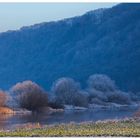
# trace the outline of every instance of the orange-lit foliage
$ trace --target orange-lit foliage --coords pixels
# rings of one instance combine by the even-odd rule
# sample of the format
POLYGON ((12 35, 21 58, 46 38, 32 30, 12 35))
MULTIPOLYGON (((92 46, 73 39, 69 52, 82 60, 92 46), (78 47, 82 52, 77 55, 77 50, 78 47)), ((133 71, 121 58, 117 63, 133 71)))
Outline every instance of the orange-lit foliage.
POLYGON ((6 93, 5 93, 2 91, 0 91, 0 107, 2 107, 6 106, 7 97, 6 93))

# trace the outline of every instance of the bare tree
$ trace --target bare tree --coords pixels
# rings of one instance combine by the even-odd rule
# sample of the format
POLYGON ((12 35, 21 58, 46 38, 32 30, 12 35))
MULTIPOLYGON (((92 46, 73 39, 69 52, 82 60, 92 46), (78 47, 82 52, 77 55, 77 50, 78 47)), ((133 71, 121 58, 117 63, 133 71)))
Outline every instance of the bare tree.
POLYGON ((40 108, 46 106, 47 106, 48 99, 47 96, 46 92, 39 86, 35 83, 31 81, 23 81, 25 82, 18 83, 14 86, 12 87, 10 91, 13 97, 19 106, 20 107, 25 108, 29 110, 36 111, 40 108))

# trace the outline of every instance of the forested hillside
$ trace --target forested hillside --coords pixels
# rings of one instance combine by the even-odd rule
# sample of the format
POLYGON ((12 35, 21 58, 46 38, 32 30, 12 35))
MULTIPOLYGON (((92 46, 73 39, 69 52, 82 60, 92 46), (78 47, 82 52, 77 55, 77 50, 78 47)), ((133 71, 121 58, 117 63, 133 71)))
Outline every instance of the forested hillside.
POLYGON ((111 79, 115 80, 118 86, 122 89, 128 91, 140 91, 140 4, 120 4, 108 9, 100 9, 93 11, 91 11, 81 16, 62 20, 55 22, 42 23, 28 27, 24 27, 19 30, 0 33, 0 87, 6 89, 18 82, 26 80, 31 80, 37 83, 47 89, 49 89, 53 82, 60 77, 70 77, 82 83, 83 88, 84 87, 89 76, 93 74, 99 73, 108 75, 111 79))

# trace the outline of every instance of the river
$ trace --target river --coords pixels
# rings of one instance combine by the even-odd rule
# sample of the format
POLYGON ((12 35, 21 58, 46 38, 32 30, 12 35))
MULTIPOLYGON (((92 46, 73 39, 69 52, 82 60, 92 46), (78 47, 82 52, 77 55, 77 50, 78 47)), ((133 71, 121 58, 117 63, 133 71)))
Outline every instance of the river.
POLYGON ((9 129, 13 128, 17 125, 29 123, 39 123, 43 125, 50 124, 68 123, 71 122, 78 122, 92 121, 96 121, 110 119, 123 119, 127 117, 131 117, 133 116, 136 109, 126 110, 91 110, 87 109, 89 110, 75 111, 69 111, 53 113, 49 115, 47 114, 39 114, 21 115, 0 115, 0 129, 9 129))

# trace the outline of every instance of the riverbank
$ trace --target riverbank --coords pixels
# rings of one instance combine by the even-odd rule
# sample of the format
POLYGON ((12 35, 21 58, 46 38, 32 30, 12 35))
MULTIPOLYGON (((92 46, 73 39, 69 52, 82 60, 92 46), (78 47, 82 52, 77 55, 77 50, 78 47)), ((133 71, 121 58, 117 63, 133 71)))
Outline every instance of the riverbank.
MULTIPOLYGON (((140 108, 140 104, 139 102, 137 103, 133 103, 126 105, 125 103, 124 105, 115 103, 107 103, 103 105, 97 104, 89 104, 88 107, 84 107, 69 105, 64 105, 64 108, 56 109, 49 107, 44 107, 39 109, 37 113, 43 113, 50 114, 60 112, 79 111, 94 110, 131 110, 140 108)), ((24 108, 14 108, 4 107, 0 107, 0 114, 9 114, 13 115, 18 114, 25 115, 32 114, 32 111, 30 111, 24 108)))
POLYGON ((0 107, 0 114, 14 114, 15 112, 11 109, 7 107, 0 107))
POLYGON ((39 124, 30 125, 27 127, 26 125, 25 128, 19 128, 15 130, 12 130, 0 131, 0 137, 9 137, 7 136, 14 137, 59 137, 70 136, 68 137, 77 136, 83 136, 89 137, 89 136, 93 137, 102 136, 108 137, 107 136, 126 137, 140 137, 140 120, 138 119, 127 119, 123 120, 110 120, 106 121, 90 122, 76 123, 62 124, 52 125, 42 126, 39 124))

